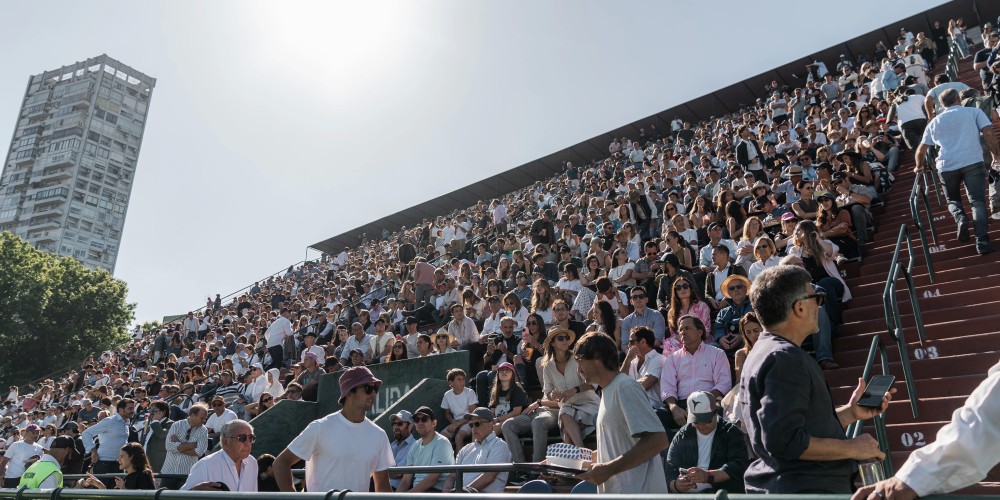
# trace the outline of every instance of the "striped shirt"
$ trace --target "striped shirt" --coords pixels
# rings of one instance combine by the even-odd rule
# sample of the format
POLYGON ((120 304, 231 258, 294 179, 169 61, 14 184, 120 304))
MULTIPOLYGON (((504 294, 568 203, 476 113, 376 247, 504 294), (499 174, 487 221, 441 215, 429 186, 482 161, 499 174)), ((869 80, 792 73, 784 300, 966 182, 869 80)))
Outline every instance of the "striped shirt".
POLYGON ((165 440, 165 444, 167 452, 163 466, 160 472, 164 474, 187 474, 203 454, 208 450, 208 432, 205 426, 200 426, 196 428, 191 428, 189 421, 185 419, 176 422, 171 426, 165 440), (196 443, 194 456, 178 452, 178 446, 187 442, 192 442, 196 443))

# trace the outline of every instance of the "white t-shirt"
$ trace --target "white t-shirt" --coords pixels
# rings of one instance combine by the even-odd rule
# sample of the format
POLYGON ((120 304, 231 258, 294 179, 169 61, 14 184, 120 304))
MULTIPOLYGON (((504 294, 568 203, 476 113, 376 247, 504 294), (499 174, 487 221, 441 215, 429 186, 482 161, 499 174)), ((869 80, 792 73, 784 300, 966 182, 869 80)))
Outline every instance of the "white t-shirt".
MULTIPOLYGON (((647 404, 648 398, 640 385, 625 374, 618 374, 612 382, 604 389, 597 418, 597 446, 602 461, 609 461, 626 453, 636 445, 640 436, 645 433, 663 433, 663 426, 651 408, 647 404)), ((664 474, 662 459, 657 455, 649 460, 614 476, 597 488, 600 494, 628 493, 668 493, 667 486, 664 474)))
POLYGON ((34 456, 42 457, 44 451, 41 445, 37 443, 29 444, 23 441, 17 441, 9 445, 4 457, 10 460, 6 468, 5 478, 20 478, 27 467, 26 461, 34 456))
MULTIPOLYGON (((652 349, 645 357, 642 367, 637 369, 639 359, 633 359, 630 364, 628 374, 632 378, 637 381, 642 378, 648 375, 652 375, 658 379, 661 375, 664 362, 664 356, 656 351, 652 349)), ((652 408, 658 408, 664 405, 660 397, 659 383, 655 383, 649 388, 645 390, 652 408)))
POLYGON ((454 390, 450 389, 445 392, 441 405, 442 408, 451 411, 453 418, 458 419, 462 418, 468 411, 469 405, 478 406, 478 399, 476 393, 466 386, 461 394, 455 394, 454 390))
MULTIPOLYGON (((708 435, 704 435, 700 432, 696 432, 698 448, 698 459, 697 466, 705 470, 709 469, 712 447, 717 428, 712 430, 708 435)), ((693 492, 700 492, 708 489, 712 486, 707 483, 697 483, 693 492)))
POLYGON ((221 431, 222 426, 229 421, 238 419, 238 416, 231 410, 227 409, 223 410, 222 415, 217 415, 214 410, 209 412, 210 414, 205 426, 217 433, 221 431))
POLYGON ((361 424, 348 421, 339 411, 326 417, 314 421, 288 445, 288 450, 298 457, 306 459, 306 487, 308 492, 323 492, 335 489, 365 492, 369 490, 370 478, 375 471, 383 471, 395 465, 394 459, 387 434, 367 418, 361 424))

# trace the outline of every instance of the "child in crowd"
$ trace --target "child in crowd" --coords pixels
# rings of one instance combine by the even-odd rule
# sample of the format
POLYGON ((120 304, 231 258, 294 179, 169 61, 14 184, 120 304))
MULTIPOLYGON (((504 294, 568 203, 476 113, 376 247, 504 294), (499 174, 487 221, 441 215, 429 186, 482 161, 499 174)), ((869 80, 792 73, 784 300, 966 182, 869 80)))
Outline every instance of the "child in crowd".
POLYGON ((477 407, 478 399, 475 392, 465 386, 466 374, 462 369, 457 368, 447 371, 447 380, 451 390, 445 392, 441 405, 449 424, 441 433, 454 441, 455 450, 461 450, 466 440, 471 434, 471 429, 468 423, 470 413, 477 407))

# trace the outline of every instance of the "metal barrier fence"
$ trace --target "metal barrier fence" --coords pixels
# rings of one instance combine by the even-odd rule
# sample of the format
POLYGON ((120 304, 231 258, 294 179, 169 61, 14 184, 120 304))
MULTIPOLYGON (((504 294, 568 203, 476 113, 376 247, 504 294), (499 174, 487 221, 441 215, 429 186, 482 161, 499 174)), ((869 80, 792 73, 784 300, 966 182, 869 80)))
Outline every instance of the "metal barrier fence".
MULTIPOLYGON (((385 500, 390 494, 361 492, 337 491, 310 493, 270 493, 182 491, 160 490, 155 491, 121 490, 63 489, 22 491, 10 489, 0 489, 0 498, 16 500, 67 500, 71 499, 88 500, 218 500, 222 499, 249 500, 385 500)), ((600 497, 605 500, 727 500, 850 500, 850 494, 729 494, 723 490, 713 494, 607 494, 600 497)), ((921 498, 928 500, 1000 500, 998 495, 934 495, 921 498)), ((579 500, 579 494, 518 494, 518 499, 579 500)), ((406 495, 416 500, 455 498, 452 494, 432 493, 414 493, 406 495)), ((475 494, 475 498, 483 500, 508 500, 512 497, 507 494, 475 494)))

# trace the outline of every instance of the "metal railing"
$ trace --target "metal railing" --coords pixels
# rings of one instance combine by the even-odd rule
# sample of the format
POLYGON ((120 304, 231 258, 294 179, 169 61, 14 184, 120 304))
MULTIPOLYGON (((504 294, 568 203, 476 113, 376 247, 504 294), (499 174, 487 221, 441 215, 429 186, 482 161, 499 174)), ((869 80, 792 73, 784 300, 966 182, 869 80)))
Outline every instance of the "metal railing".
MULTIPOLYGON (((224 499, 257 500, 385 500, 389 496, 384 493, 357 492, 333 490, 329 492, 289 493, 256 492, 252 493, 223 491, 219 492, 195 491, 153 490, 77 489, 59 488, 52 490, 28 490, 0 489, 0 497, 15 500, 60 500, 65 499, 94 500, 220 500, 224 499)), ((607 494, 600 497, 604 500, 728 500, 850 500, 850 494, 730 494, 723 489, 716 493, 698 494, 607 494)), ((517 495, 518 499, 533 500, 580 500, 580 495, 571 493, 557 494, 525 493, 517 495)), ((923 498, 927 500, 1000 500, 1000 495, 931 495, 923 498)), ((455 498, 454 495, 438 493, 407 493, 408 497, 419 500, 455 498)), ((511 500, 511 495, 501 493, 491 494, 475 494, 475 498, 483 500, 511 500)))
MULTIPOLYGON (((897 344, 912 412, 914 418, 919 418, 918 400, 911 367, 909 361, 909 354, 897 298, 897 281, 901 274, 906 281, 909 298, 920 342, 923 346, 926 336, 917 295, 912 275, 914 261, 912 239, 906 224, 902 224, 893 254, 885 287, 883 297, 885 315, 887 330, 890 336, 897 344), (900 260, 900 251, 905 239, 908 252, 908 264, 904 267, 900 260)), ((926 252, 925 256, 930 270, 930 254, 926 252)), ((934 281, 933 272, 929 278, 934 281)))
POLYGON ((916 175, 909 199, 911 218, 918 231, 922 249, 932 283, 934 279, 934 270, 926 235, 928 229, 935 245, 938 245, 938 236, 933 219, 934 215, 931 209, 928 194, 928 183, 938 184, 931 178, 935 175, 926 170, 916 175), (925 225, 921 218, 919 205, 922 200, 927 221, 925 225))
MULTIPOLYGON (((873 418, 876 434, 880 449, 885 453, 885 459, 881 462, 885 477, 892 477, 894 473, 886 424, 886 415, 883 413, 873 418)), ((877 356, 879 356, 881 371, 883 375, 889 375, 889 363, 887 350, 877 333, 873 338, 866 363, 863 370, 862 378, 868 381, 877 356)), ((854 438, 860 436, 863 425, 861 421, 856 421, 847 428, 847 437, 854 438)))

